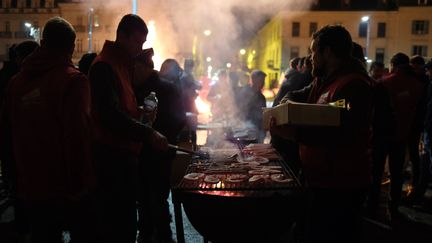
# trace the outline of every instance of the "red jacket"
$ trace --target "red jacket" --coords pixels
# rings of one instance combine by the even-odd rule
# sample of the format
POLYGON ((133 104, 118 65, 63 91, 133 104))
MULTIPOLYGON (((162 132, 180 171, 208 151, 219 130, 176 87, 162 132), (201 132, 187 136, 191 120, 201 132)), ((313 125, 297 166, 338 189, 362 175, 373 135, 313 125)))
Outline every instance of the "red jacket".
POLYGON ((50 51, 43 48, 39 48, 23 62, 22 71, 11 80, 8 89, 5 111, 2 125, 9 125, 11 129, 12 143, 17 172, 17 189, 18 197, 28 200, 60 200, 70 196, 74 196, 95 187, 95 180, 90 152, 90 87, 87 78, 75 68, 69 58, 50 51))
POLYGON ((322 82, 315 80, 312 85, 312 89, 309 94, 309 98, 308 103, 325 104, 341 99, 345 99, 351 106, 350 110, 342 112, 341 127, 310 127, 299 129, 298 140, 300 143, 300 154, 305 177, 308 186, 326 188, 364 187, 370 184, 371 178, 371 159, 370 155, 371 139, 371 120, 373 108, 373 103, 370 82, 367 76, 363 74, 346 72, 345 74, 339 73, 326 81, 322 82))
POLYGON ((392 104, 396 122, 395 127, 394 141, 399 142, 407 142, 408 137, 412 128, 414 116, 415 116, 420 99, 423 93, 423 85, 416 77, 414 71, 413 72, 409 66, 403 66, 398 68, 396 72, 390 74, 384 78, 378 81, 380 83, 387 89, 390 97, 391 104, 392 104))
MULTIPOLYGON (((98 63, 103 63, 108 64, 115 77, 111 77, 113 83, 120 112, 125 113, 131 120, 139 121, 140 115, 131 82, 134 68, 134 60, 122 50, 112 41, 106 41, 100 54, 96 58, 93 63, 93 66, 98 63)), ((94 109, 92 110, 93 122, 94 120, 93 132, 94 138, 97 143, 101 143, 117 149, 128 151, 138 155, 141 149, 141 142, 136 139, 132 139, 129 135, 116 132, 105 124, 100 113, 103 111, 98 110, 97 105, 93 105, 94 109)), ((109 80, 98 80, 101 82, 109 82, 109 80)), ((90 77, 95 76, 91 74, 90 77)), ((95 95, 93 98, 97 98, 95 95)))

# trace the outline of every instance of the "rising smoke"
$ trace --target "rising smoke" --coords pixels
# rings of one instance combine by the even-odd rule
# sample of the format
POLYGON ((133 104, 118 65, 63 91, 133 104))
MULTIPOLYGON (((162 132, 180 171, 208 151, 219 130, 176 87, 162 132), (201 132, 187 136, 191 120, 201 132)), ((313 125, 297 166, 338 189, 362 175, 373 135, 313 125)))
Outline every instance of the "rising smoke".
MULTIPOLYGON (((187 58, 191 56, 194 38, 198 41, 199 47, 204 48, 214 56, 213 61, 225 62, 235 54, 244 43, 246 38, 254 35, 260 25, 283 9, 308 9, 314 0, 195 0, 137 0, 138 6, 138 13, 147 23, 151 20, 155 21, 157 36, 155 51, 160 53, 163 58, 187 58), (211 36, 205 38, 203 30, 211 30, 211 36)), ((115 28, 121 16, 132 11, 132 0, 89 0, 84 1, 104 8, 103 12, 113 14, 105 21, 114 21, 110 24, 115 28)))

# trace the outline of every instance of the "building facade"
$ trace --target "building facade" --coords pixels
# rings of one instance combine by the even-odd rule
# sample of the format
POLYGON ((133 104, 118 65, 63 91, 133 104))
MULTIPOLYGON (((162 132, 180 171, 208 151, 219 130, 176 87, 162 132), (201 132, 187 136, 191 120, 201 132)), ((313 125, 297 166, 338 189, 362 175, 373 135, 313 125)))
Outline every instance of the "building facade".
POLYGON ((40 36, 43 30, 42 28, 45 24, 47 20, 55 16, 61 16, 70 22, 75 29, 77 36, 75 50, 73 57, 74 62, 77 62, 82 55, 88 52, 99 52, 103 46, 104 40, 109 39, 113 40, 115 37, 116 25, 123 12, 127 12, 131 7, 123 2, 123 5, 113 6, 113 1, 107 2, 103 0, 90 0, 86 1, 80 0, 65 0, 61 1, 53 0, 1 0, 0 17, 0 61, 6 60, 9 47, 13 44, 28 40, 37 40, 40 36))
POLYGON ((350 8, 351 1, 343 0, 339 6, 325 5, 319 6, 320 1, 316 1, 311 10, 288 10, 282 11, 261 28, 255 38, 251 40, 248 46, 245 61, 250 69, 259 68, 268 74, 268 82, 272 80, 279 80, 289 65, 289 60, 293 58, 307 56, 312 34, 321 27, 331 24, 339 24, 345 26, 351 34, 354 41, 363 46, 365 55, 371 61, 380 61, 388 65, 393 54, 400 52, 410 55, 420 55, 430 59, 432 55, 432 34, 429 26, 432 20, 432 0, 399 1, 399 5, 385 0, 376 1, 377 5, 368 9, 360 8, 350 8))
POLYGON ((60 11, 56 3, 52 0, 1 0, 0 17, 0 60, 6 60, 9 47, 15 43, 19 43, 25 40, 30 40, 38 37, 37 29, 40 33, 40 26, 43 26, 49 18, 60 15, 60 11), (37 32, 32 34, 31 28, 37 32))

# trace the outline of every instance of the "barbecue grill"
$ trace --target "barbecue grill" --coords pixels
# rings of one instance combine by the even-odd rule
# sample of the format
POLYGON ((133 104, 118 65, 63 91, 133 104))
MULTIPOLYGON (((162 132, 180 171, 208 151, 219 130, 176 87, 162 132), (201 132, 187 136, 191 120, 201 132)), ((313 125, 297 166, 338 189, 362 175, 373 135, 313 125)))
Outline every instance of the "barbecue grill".
POLYGON ((173 189, 173 196, 178 242, 184 242, 181 208, 181 203, 189 220, 196 230, 207 240, 214 242, 272 242, 283 236, 288 231, 295 220, 300 207, 301 185, 288 166, 281 160, 279 155, 279 159, 271 160, 263 166, 268 166, 279 169, 284 178, 290 179, 284 183, 275 182, 268 178, 252 183, 247 180, 233 183, 228 181, 229 175, 248 175, 249 168, 237 162, 236 158, 212 159, 204 159, 196 158, 192 160, 185 174, 194 173, 204 173, 208 175, 214 175, 221 180, 217 182, 208 183, 202 178, 195 180, 182 179, 173 189))

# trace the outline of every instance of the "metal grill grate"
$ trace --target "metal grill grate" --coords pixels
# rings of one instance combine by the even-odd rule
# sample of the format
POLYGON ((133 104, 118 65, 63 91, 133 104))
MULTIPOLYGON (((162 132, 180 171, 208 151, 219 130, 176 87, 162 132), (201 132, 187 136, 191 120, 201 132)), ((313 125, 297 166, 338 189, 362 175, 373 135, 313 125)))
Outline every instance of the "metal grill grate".
MULTIPOLYGON (((207 176, 212 175, 220 179, 215 183, 209 183, 204 180, 204 177, 196 180, 190 180, 183 178, 175 189, 182 191, 200 191, 208 194, 222 194, 216 191, 224 191, 225 194, 231 195, 230 191, 244 191, 245 193, 249 191, 268 191, 296 189, 300 188, 300 184, 298 180, 282 160, 272 160, 264 165, 259 165, 269 168, 268 166, 273 167, 279 167, 278 169, 285 179, 290 179, 290 181, 282 183, 274 181, 269 177, 265 179, 262 179, 257 182, 249 182, 249 180, 253 175, 249 175, 249 171, 254 169, 254 167, 241 166, 237 166, 239 163, 233 159, 219 160, 202 160, 194 159, 188 167, 185 175, 192 173, 203 173, 207 176), (241 182, 232 182, 227 179, 233 175, 243 175, 247 178, 241 182), (208 192, 213 191, 213 193, 208 192)), ((255 169, 260 167, 255 166, 255 169)))

